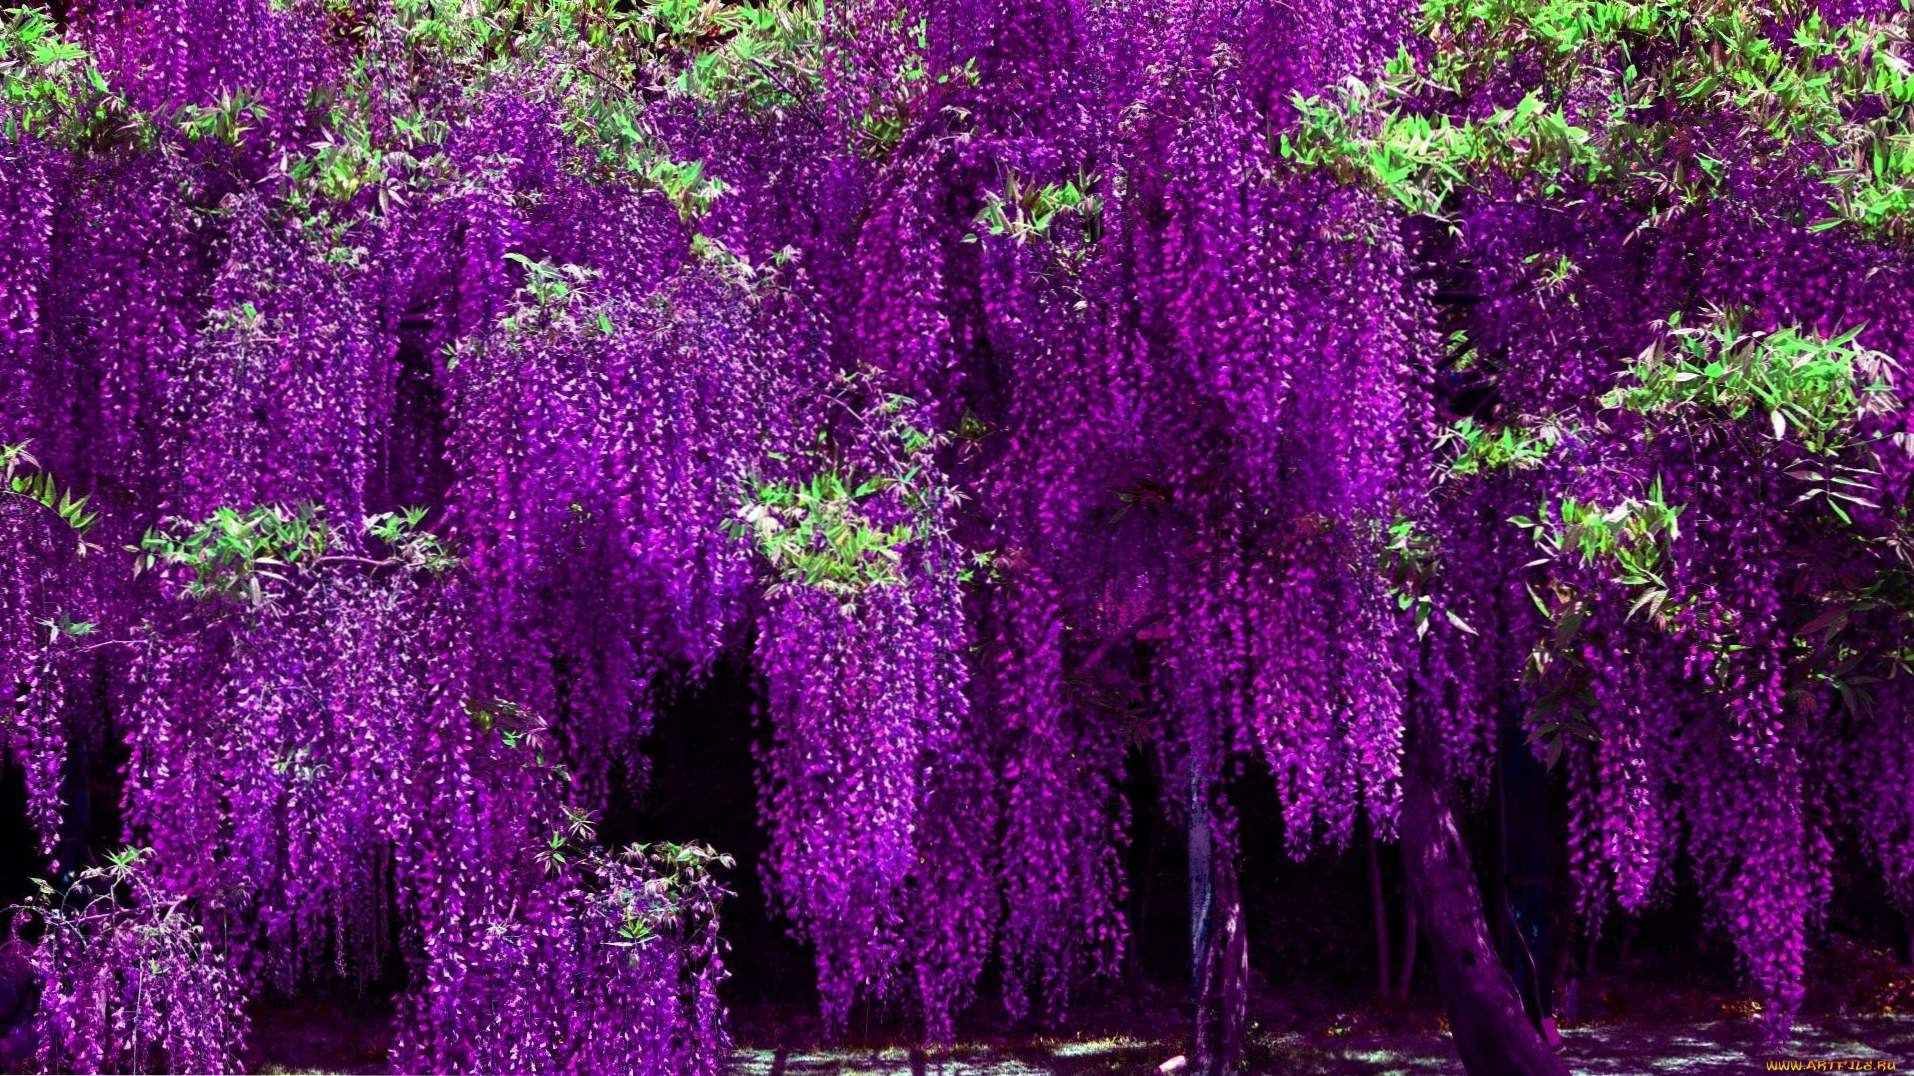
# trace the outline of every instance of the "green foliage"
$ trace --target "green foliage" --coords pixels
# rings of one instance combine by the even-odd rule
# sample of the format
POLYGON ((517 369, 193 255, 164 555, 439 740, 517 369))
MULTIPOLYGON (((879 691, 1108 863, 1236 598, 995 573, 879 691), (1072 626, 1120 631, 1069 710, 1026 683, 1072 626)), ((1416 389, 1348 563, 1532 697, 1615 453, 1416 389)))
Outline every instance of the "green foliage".
POLYGON ((911 476, 880 476, 854 481, 834 468, 817 472, 805 481, 772 480, 755 484, 730 527, 734 536, 750 538, 755 548, 785 583, 816 587, 841 598, 852 598, 871 588, 895 586, 902 582, 903 547, 916 536, 911 524, 883 526, 874 522, 864 510, 865 503, 886 489, 909 480, 911 476))
POLYGON ((1733 2, 1705 5, 1646 0, 1428 0, 1419 26, 1426 65, 1404 47, 1375 84, 1347 83, 1332 98, 1296 97, 1297 125, 1279 138, 1281 155, 1299 167, 1323 169, 1378 190, 1410 211, 1444 218, 1458 193, 1492 175, 1537 182, 1550 194, 1573 182, 1629 184, 1670 210, 1710 194, 1724 173, 1726 154, 1790 154, 1824 182, 1828 214, 1816 227, 1853 226, 1866 232, 1906 231, 1914 198, 1914 137, 1908 134, 1914 101, 1914 70, 1901 56, 1909 34, 1906 14, 1830 27, 1812 4, 1733 2), (1695 115, 1729 116, 1739 127, 1737 141, 1718 150, 1696 142, 1695 115), (1511 71, 1530 73, 1534 79, 1513 106, 1493 109, 1485 118, 1469 104, 1491 86, 1504 101, 1511 71), (1605 106, 1569 119, 1560 104, 1588 86, 1606 90, 1605 106), (1794 26, 1793 38, 1777 45, 1763 29, 1775 19, 1794 26))
POLYGON ((314 143, 310 153, 289 158, 283 168, 287 181, 286 201, 298 212, 306 214, 323 201, 342 203, 350 201, 360 190, 381 185, 388 177, 385 152, 374 146, 369 128, 361 121, 347 118, 328 125, 319 141, 314 143))
POLYGON ((63 612, 56 618, 50 618, 39 621, 40 625, 48 629, 50 642, 54 642, 63 637, 72 638, 82 638, 96 634, 98 625, 89 621, 76 621, 68 614, 63 612))
POLYGON ((1543 253, 1528 255, 1524 260, 1524 264, 1542 266, 1535 279, 1535 293, 1539 304, 1545 306, 1549 298, 1558 295, 1565 295, 1572 306, 1578 302, 1569 284, 1580 274, 1580 267, 1571 258, 1564 254, 1557 255, 1552 262, 1545 262, 1543 253))
MULTIPOLYGON (((110 890, 133 881, 143 865, 153 857, 153 848, 129 846, 104 851, 104 865, 82 869, 74 877, 74 883, 63 891, 41 876, 28 879, 36 891, 24 909, 47 917, 51 926, 71 916, 69 905, 73 900, 90 898, 87 905, 116 904, 118 895, 110 890), (109 889, 106 895, 89 894, 87 882, 104 881, 109 889)), ((176 901, 174 907, 185 902, 176 901)))
POLYGON ((1576 740, 1591 744, 1599 742, 1600 734, 1588 714, 1595 700, 1585 688, 1577 687, 1541 693, 1524 717, 1528 730, 1527 743, 1546 745, 1545 765, 1552 770, 1557 766, 1570 742, 1576 740))
POLYGON ((29 451, 30 441, 11 444, 0 444, 0 485, 6 494, 34 502, 50 511, 82 538, 80 551, 83 555, 89 548, 83 538, 98 521, 98 511, 88 512, 87 507, 90 497, 76 496, 70 488, 62 488, 52 474, 43 470, 29 451))
MULTIPOLYGON (((1545 555, 1530 567, 1573 558, 1581 565, 1613 572, 1608 582, 1629 589, 1634 597, 1629 616, 1644 612, 1657 623, 1669 609, 1670 587, 1661 573, 1671 545, 1679 538, 1679 517, 1684 508, 1667 504, 1659 477, 1652 482, 1642 498, 1628 498, 1610 508, 1563 496, 1552 510, 1545 500, 1536 518, 1513 517, 1510 522, 1529 532, 1545 555)), ((1561 627, 1565 616, 1586 618, 1586 607, 1572 588, 1558 587, 1556 607, 1537 597, 1538 608, 1561 627)))
POLYGON ((183 595, 196 600, 224 597, 242 601, 254 608, 264 608, 274 601, 269 584, 286 582, 288 572, 324 557, 331 544, 331 530, 316 507, 307 503, 292 511, 277 505, 243 511, 222 506, 201 522, 172 517, 145 533, 135 551, 135 573, 158 568, 184 580, 183 595))
POLYGON ((327 564, 354 563, 370 567, 390 567, 441 574, 458 564, 437 536, 418 528, 426 512, 418 507, 366 517, 362 528, 366 536, 387 546, 389 555, 382 558, 343 552, 339 536, 318 507, 309 503, 291 509, 275 504, 244 510, 223 506, 201 521, 171 517, 146 532, 134 551, 136 573, 157 570, 177 582, 183 596, 196 600, 226 599, 256 611, 272 608, 294 575, 327 564))
POLYGON ((105 94, 106 84, 85 48, 63 37, 45 8, 21 6, 6 10, 0 26, 0 123, 9 142, 25 136, 55 134, 68 126, 90 91, 105 94))
MULTIPOLYGON (((570 166, 601 181, 629 183, 664 194, 688 221, 703 215, 725 188, 697 162, 675 159, 644 120, 646 101, 663 89, 733 102, 740 95, 763 98, 772 80, 787 81, 784 67, 814 61, 818 4, 744 4, 667 2, 638 6, 610 0, 394 0, 390 18, 377 23, 378 42, 360 53, 340 84, 311 104, 323 114, 322 136, 307 153, 285 159, 288 206, 309 222, 323 219, 329 206, 348 204, 362 189, 378 191, 377 208, 383 213, 413 190, 447 180, 450 163, 439 150, 469 104, 500 83, 558 105, 561 126, 582 153, 570 166), (461 91, 444 93, 447 78, 461 91)), ((776 100, 792 98, 780 88, 776 100)))
POLYGON ((1660 479, 1651 482, 1643 498, 1628 498, 1610 508, 1563 496, 1552 510, 1545 500, 1536 518, 1516 517, 1510 521, 1530 533, 1552 561, 1573 554, 1583 566, 1608 565, 1618 573, 1613 581, 1626 586, 1662 585, 1659 573, 1668 546, 1679 537, 1678 520, 1683 508, 1666 504, 1660 479))
MULTIPOLYGON (((559 105, 562 126, 582 152, 574 166, 602 179, 659 191, 688 222, 702 216, 726 188, 698 162, 677 159, 645 120, 646 102, 661 91, 715 106, 777 111, 812 106, 823 83, 823 0, 730 3, 719 0, 664 0, 635 6, 619 0, 394 0, 386 12, 367 24, 339 5, 357 46, 340 81, 317 91, 305 107, 320 121, 318 138, 279 159, 285 205, 293 215, 323 234, 342 211, 386 213, 414 191, 455 178, 440 148, 472 102, 503 82, 559 105)), ((10 8, 0 24, 0 126, 11 140, 30 134, 74 144, 154 144, 167 139, 238 146, 265 115, 257 94, 240 88, 161 116, 143 116, 112 90, 85 49, 64 36, 44 8, 10 8)))
POLYGON ((1767 332, 1745 330, 1742 312, 1723 312, 1691 327, 1682 325, 1679 316, 1670 316, 1668 333, 1645 350, 1630 364, 1626 382, 1601 398, 1605 407, 1622 409, 1680 426, 1721 419, 1739 421, 1757 412, 1766 416, 1765 426, 1777 440, 1787 439, 1812 456, 1834 456, 1853 446, 1859 420, 1890 413, 1898 406, 1891 381, 1896 365, 1890 357, 1857 344, 1860 327, 1829 339, 1791 326, 1767 332))
POLYGON ((460 0, 391 0, 391 17, 409 44, 422 51, 436 53, 447 62, 476 66, 505 54, 513 44, 514 32, 537 31, 537 25, 523 26, 525 18, 545 12, 562 17, 575 14, 586 5, 574 3, 527 4, 516 0, 480 0, 477 4, 460 0))
MULTIPOLYGON (((1536 518, 1515 517, 1510 522, 1529 531, 1545 555, 1526 566, 1532 568, 1570 561, 1610 573, 1607 583, 1626 588, 1632 597, 1629 618, 1645 612, 1650 622, 1662 627, 1681 604, 1670 602, 1670 589, 1661 573, 1671 544, 1678 539, 1681 508, 1667 504, 1658 478, 1640 499, 1631 498, 1608 508, 1564 496, 1552 511, 1546 500, 1536 518)), ((1574 579, 1554 576, 1527 591, 1550 629, 1537 640, 1524 663, 1523 679, 1535 700, 1526 716, 1530 744, 1545 744, 1547 765, 1554 768, 1571 741, 1596 742, 1598 733, 1588 716, 1593 700, 1586 683, 1581 637, 1595 615, 1596 604, 1588 589, 1574 579)))
POLYGON ((303 744, 286 753, 275 754, 270 764, 274 773, 281 776, 290 777, 303 784, 312 784, 329 770, 325 763, 317 760, 311 746, 303 744))
POLYGON ((1542 422, 1532 427, 1514 424, 1489 427, 1481 426, 1472 418, 1464 417, 1438 435, 1435 448, 1439 451, 1453 447, 1454 454, 1442 468, 1443 477, 1469 477, 1487 475, 1503 471, 1522 471, 1534 469, 1545 460, 1566 431, 1564 426, 1553 420, 1542 422))
MULTIPOLYGON (((1831 690, 1855 716, 1867 716, 1875 707, 1875 686, 1883 681, 1881 665, 1868 659, 1883 656, 1846 632, 1856 620, 1914 609, 1914 579, 1904 565, 1880 573, 1865 586, 1849 590, 1832 590, 1816 595, 1818 612, 1795 630, 1789 640, 1788 661, 1796 672, 1789 693, 1790 700, 1804 706, 1817 703, 1831 690)), ((1914 653, 1898 647, 1885 654, 1888 678, 1914 674, 1914 653)))
MULTIPOLYGON (((939 72, 932 72, 928 65, 927 22, 920 20, 907 29, 912 46, 907 60, 891 70, 890 84, 881 96, 881 101, 859 118, 856 134, 856 149, 862 156, 881 161, 900 143, 920 105, 937 87, 954 84, 979 85, 981 76, 974 58, 966 60, 963 65, 939 72)), ((903 30, 904 9, 900 8, 898 29, 903 30)))
POLYGON ((614 891, 623 913, 617 939, 610 944, 623 948, 638 948, 678 928, 688 915, 703 916, 711 901, 722 895, 714 878, 716 869, 735 870, 735 858, 701 842, 676 842, 631 843, 610 857, 619 864, 640 869, 649 879, 643 889, 644 900, 638 900, 639 893, 626 888, 614 891))
POLYGON ((170 114, 150 115, 135 111, 122 95, 111 88, 86 47, 64 36, 46 8, 21 6, 0 12, 0 104, 0 130, 9 142, 29 135, 58 140, 71 146, 126 143, 149 147, 168 135, 191 142, 214 141, 236 147, 265 113, 255 93, 241 89, 227 92, 211 103, 186 103, 170 114))
POLYGON ((728 0, 652 0, 642 3, 602 0, 395 0, 393 10, 408 45, 443 62, 490 74, 504 62, 553 50, 575 53, 588 64, 580 73, 608 88, 650 86, 710 102, 766 108, 790 106, 821 84, 823 0, 772 0, 739 4, 728 0))
POLYGON ((681 219, 687 222, 701 217, 708 212, 712 204, 726 189, 722 181, 704 175, 702 161, 680 162, 658 154, 645 159, 639 167, 646 182, 654 189, 662 193, 678 210, 681 219))
MULTIPOLYGON (((811 586, 839 598, 848 609, 867 590, 901 585, 907 546, 945 536, 944 512, 962 499, 959 494, 927 477, 935 473, 933 454, 948 440, 916 427, 908 416, 915 401, 891 394, 874 410, 883 427, 867 426, 892 452, 893 468, 874 474, 853 474, 822 434, 815 449, 806 454, 813 465, 807 477, 754 478, 741 493, 735 518, 725 524, 730 535, 749 541, 778 578, 774 586, 811 586), (890 523, 878 517, 907 517, 890 523)), ((971 579, 971 568, 958 571, 959 580, 971 579)))
POLYGON ((1381 574, 1398 609, 1411 615, 1419 638, 1426 636, 1438 610, 1452 626, 1470 635, 1478 635, 1476 629, 1451 610, 1438 608, 1430 591, 1439 566, 1440 552, 1436 541, 1419 522, 1399 516, 1388 527, 1382 537, 1381 574))
POLYGON ((395 560, 406 569, 441 574, 457 566, 459 561, 448 546, 434 533, 420 527, 428 510, 414 505, 395 512, 378 513, 365 518, 363 528, 367 537, 386 546, 395 560))
MULTIPOLYGON (((1878 476, 1873 446, 1890 433, 1871 430, 1869 420, 1896 413, 1893 360, 1858 344, 1859 329, 1828 337, 1794 327, 1750 332, 1740 311, 1716 311, 1691 324, 1671 315, 1665 332, 1630 363, 1620 385, 1599 398, 1603 407, 1644 418, 1647 437, 1742 438, 1756 459, 1768 457, 1777 473, 1807 483, 1796 504, 1820 498, 1843 524, 1853 523, 1846 506, 1876 507, 1870 498, 1878 476)), ((1563 564, 1599 568, 1605 584, 1624 588, 1629 620, 1641 616, 1663 630, 1678 620, 1702 626, 1700 644, 1723 669, 1743 650, 1741 613, 1696 595, 1676 595, 1666 574, 1669 550, 1679 538, 1680 507, 1668 505, 1658 480, 1641 496, 1610 507, 1570 498, 1544 503, 1536 517, 1511 520, 1531 534, 1545 555, 1529 566, 1563 564)), ((1587 580, 1553 572, 1530 596, 1554 629, 1532 650, 1524 675, 1538 701, 1530 722, 1555 757, 1566 740, 1592 738, 1579 640, 1600 606, 1587 580)), ((1854 591, 1818 595, 1823 608, 1789 643, 1796 692, 1834 692, 1856 713, 1871 705, 1870 686, 1876 679, 1858 651, 1835 637, 1855 613, 1886 611, 1913 592, 1914 539, 1904 551, 1894 550, 1901 565, 1854 591)), ((1857 531, 1853 535, 1864 543, 1898 545, 1903 537, 1857 531)))
POLYGON ((664 0, 648 5, 638 26, 639 37, 661 54, 677 58, 679 68, 671 84, 675 92, 713 102, 725 102, 760 109, 793 107, 805 101, 822 83, 824 0, 763 3, 714 3, 707 0, 664 0))
POLYGON ((512 252, 504 256, 506 260, 520 266, 525 272, 525 278, 519 292, 520 297, 538 307, 561 307, 567 304, 578 287, 598 275, 595 270, 573 264, 556 265, 547 259, 534 260, 520 253, 512 252))
POLYGON ((760 296, 777 285, 782 269, 796 261, 800 253, 797 248, 788 245, 773 253, 768 262, 756 263, 733 251, 718 239, 699 232, 692 235, 690 245, 691 254, 719 277, 753 297, 760 296))
POLYGON ((1100 178, 1087 171, 1061 184, 1049 183, 1038 185, 1013 174, 1006 176, 1002 192, 988 191, 975 223, 991 236, 1006 236, 1021 246, 1034 239, 1055 240, 1052 229, 1060 219, 1074 224, 1070 242, 1055 247, 1069 268, 1079 268, 1102 233, 1103 196, 1094 193, 1100 178))
MULTIPOLYGON (((615 901, 622 914, 613 947, 638 948, 672 931, 687 915, 708 916, 712 902, 723 895, 714 878, 715 869, 735 869, 736 859, 700 842, 635 843, 613 852, 598 844, 598 821, 595 813, 560 802, 542 841, 533 848, 533 858, 548 875, 577 870, 576 876, 615 901), (629 879, 634 870, 642 886, 617 885, 620 879, 629 879)), ((557 755, 547 721, 534 712, 507 699, 467 700, 466 709, 484 733, 497 733, 500 743, 517 764, 538 772, 561 788, 572 783, 570 771, 550 759, 557 755)))
POLYGON ((569 784, 573 777, 562 764, 549 760, 556 755, 556 748, 547 723, 538 713, 505 699, 491 698, 480 700, 466 700, 465 709, 483 733, 497 733, 503 748, 521 756, 525 765, 545 771, 561 784, 569 784))
MULTIPOLYGON (((574 264, 556 264, 547 259, 534 260, 521 253, 512 252, 505 255, 506 260, 520 267, 524 272, 523 282, 515 294, 511 309, 501 320, 500 325, 508 334, 521 335, 547 329, 563 334, 579 330, 583 304, 579 302, 587 284, 599 275, 595 269, 574 264)), ((450 366, 456 367, 458 359, 455 353, 450 366)), ((596 323, 603 316, 587 317, 596 323)))
POLYGON ((261 333, 265 323, 264 315, 252 301, 244 301, 237 308, 208 311, 205 328, 211 332, 252 335, 261 333))
MULTIPOLYGON (((1412 84, 1397 80, 1377 88, 1358 83, 1344 84, 1334 102, 1298 94, 1291 99, 1300 121, 1295 129, 1278 137, 1279 155, 1299 168, 1325 170, 1340 179, 1376 189, 1409 212, 1445 219, 1457 193, 1496 173, 1518 178, 1533 176, 1597 175, 1605 164, 1591 131, 1570 121, 1560 107, 1550 108, 1538 93, 1527 94, 1516 106, 1497 110, 1483 120, 1469 120, 1399 108, 1383 109, 1378 100, 1411 92, 1412 84)), ((1389 67, 1396 73, 1407 54, 1389 67)))
POLYGON ((212 105, 189 104, 181 107, 175 115, 174 121, 180 132, 191 141, 217 141, 230 146, 239 145, 255 120, 265 116, 265 109, 250 92, 242 90, 224 92, 212 105))

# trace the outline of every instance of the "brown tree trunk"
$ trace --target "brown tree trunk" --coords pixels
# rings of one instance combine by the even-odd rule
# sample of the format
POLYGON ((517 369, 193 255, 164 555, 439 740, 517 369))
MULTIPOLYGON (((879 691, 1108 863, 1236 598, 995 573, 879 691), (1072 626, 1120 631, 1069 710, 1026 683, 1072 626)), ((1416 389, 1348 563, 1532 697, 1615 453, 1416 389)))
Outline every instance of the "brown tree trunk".
POLYGON ((1465 1068, 1473 1076, 1567 1076, 1568 1069, 1528 1020, 1513 983, 1490 942, 1479 885, 1433 750, 1412 734, 1405 758, 1401 836, 1412 897, 1418 908, 1418 922, 1427 939, 1454 1040, 1465 1068))

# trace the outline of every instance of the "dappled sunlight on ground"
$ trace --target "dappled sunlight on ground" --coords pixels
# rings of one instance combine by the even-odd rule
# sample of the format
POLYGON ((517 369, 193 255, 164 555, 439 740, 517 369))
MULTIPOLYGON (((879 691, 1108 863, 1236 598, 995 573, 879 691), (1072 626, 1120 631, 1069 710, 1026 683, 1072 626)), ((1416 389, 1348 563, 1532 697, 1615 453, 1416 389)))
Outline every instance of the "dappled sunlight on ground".
MULTIPOLYGON (((1569 1067, 1578 1076, 1742 1076, 1766 1072, 1766 1058, 1897 1061, 1899 1071, 1914 1072, 1914 1018, 1902 1009, 1875 1007, 1880 992, 1870 988, 1843 1009, 1832 1007, 1798 1024, 1784 1052, 1762 1050, 1760 1024, 1751 1007, 1731 996, 1617 984, 1607 1006, 1581 1024, 1564 1029, 1569 1067)), ((799 1009, 740 1014, 735 1076, 1150 1076, 1161 1062, 1185 1050, 1179 1039, 1184 1017, 1166 996, 1132 1008, 1085 1009, 1078 1031, 994 1038, 981 1031, 950 1048, 917 1051, 878 1036, 835 1048, 822 1047, 814 1019, 799 1009)), ((1248 1072, 1260 1076, 1456 1076, 1463 1073, 1432 997, 1392 1009, 1323 1007, 1276 1007, 1273 995, 1254 1019, 1248 1072)), ((249 1072, 383 1073, 392 1015, 387 1007, 342 999, 256 1010, 249 1072)))
MULTIPOLYGON (((1914 1069, 1914 1017, 1882 1017, 1852 1020, 1831 1019, 1799 1026, 1787 1049, 1773 1054, 1759 1050, 1759 1025, 1752 1019, 1720 1020, 1696 1024, 1652 1027, 1629 1024, 1606 1024, 1565 1030, 1565 1053, 1572 1071, 1583 1076, 1640 1076, 1657 1073, 1709 1076, 1763 1072, 1765 1058, 1898 1061, 1904 1070, 1914 1069)), ((1147 1073, 1178 1051, 1173 1047, 1125 1037, 1071 1042, 1041 1042, 1018 1048, 957 1047, 926 1052, 901 1049, 794 1052, 752 1049, 741 1050, 736 1071, 742 1076, 1023 1076, 1147 1073)), ((1288 1076, 1415 1076, 1463 1073, 1449 1042, 1438 1034, 1383 1034, 1322 1037, 1286 1033, 1259 1036, 1249 1072, 1288 1076)))
POLYGON ((791 1052, 748 1049, 740 1051, 734 1070, 740 1076, 859 1076, 898 1073, 921 1073, 939 1076, 1044 1076, 1055 1073, 1083 1074, 1148 1072, 1169 1055, 1157 1044, 1122 1037, 1055 1043, 1038 1042, 1015 1048, 954 1047, 931 1052, 900 1049, 791 1052))

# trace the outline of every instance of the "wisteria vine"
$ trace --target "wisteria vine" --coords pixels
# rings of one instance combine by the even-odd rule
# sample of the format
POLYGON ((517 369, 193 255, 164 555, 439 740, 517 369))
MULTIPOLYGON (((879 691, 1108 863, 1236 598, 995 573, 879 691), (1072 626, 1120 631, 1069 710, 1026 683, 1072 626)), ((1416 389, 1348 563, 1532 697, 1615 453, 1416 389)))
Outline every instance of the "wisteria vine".
POLYGON ((49 880, 15 927, 37 939, 43 1067, 233 1069, 248 997, 404 968, 395 1060, 430 1070, 716 1072, 724 1061, 722 905, 730 859, 696 843, 603 848, 593 819, 648 778, 646 739, 674 699, 741 657, 759 689, 758 792, 772 902, 814 954, 826 1024, 841 1029, 858 1003, 902 1003, 939 1039, 992 983, 1011 1014, 1060 1017, 1079 986, 1118 969, 1126 942, 1127 767, 1145 758, 1170 816, 1209 815, 1226 855, 1234 810, 1214 776, 1253 767, 1296 855, 1398 830, 1407 744, 1434 744, 1447 779, 1480 792, 1507 713, 1566 788, 1578 910, 1593 926, 1695 887, 1782 1032, 1803 1001, 1805 954, 1851 837, 1897 902, 1914 900, 1914 740, 1908 708, 1914 434, 1903 366, 1914 353, 1911 16, 1899 3, 1239 3, 487 0, 100 0, 0 14, 0 739, 24 781, 49 880), (61 786, 107 740, 124 746, 121 852, 102 862, 68 821, 61 786))

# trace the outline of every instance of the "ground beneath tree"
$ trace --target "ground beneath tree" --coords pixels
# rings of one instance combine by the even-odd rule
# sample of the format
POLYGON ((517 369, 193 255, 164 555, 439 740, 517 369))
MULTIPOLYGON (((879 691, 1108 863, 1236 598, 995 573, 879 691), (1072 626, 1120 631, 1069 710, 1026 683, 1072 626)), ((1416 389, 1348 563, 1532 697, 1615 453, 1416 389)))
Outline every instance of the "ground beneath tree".
MULTIPOLYGON (((1597 1023, 1567 1029, 1565 1053, 1571 1071, 1584 1076, 1640 1076, 1659 1072, 1711 1076, 1789 1070, 1769 1068, 1768 1061, 1801 1060, 1894 1063, 1872 1071, 1914 1071, 1914 1015, 1823 1017, 1800 1024, 1785 1050, 1763 1050, 1756 1018, 1732 1015, 1692 1023, 1637 1020, 1597 1023)), ((739 1076, 1107 1076, 1149 1073, 1183 1048, 1174 1036, 1146 1033, 966 1042, 944 1050, 914 1051, 891 1044, 832 1049, 806 1045, 780 1048, 743 1035, 734 1071, 739 1076)), ((1357 1012, 1307 1028, 1257 1032, 1248 1072, 1284 1076, 1461 1074, 1455 1052, 1439 1026, 1403 1030, 1404 1017, 1357 1012)), ((380 1013, 301 1009, 262 1014, 254 1033, 254 1071, 285 1073, 383 1073, 388 1034, 380 1013)), ((1805 1066, 1794 1071, 1843 1071, 1805 1066)))
MULTIPOLYGON (((1786 1071, 1914 1071, 1914 971, 1893 955, 1850 948, 1816 961, 1808 1010, 1783 1049, 1765 1049, 1755 1008, 1724 968, 1712 974, 1690 966, 1679 978, 1640 972, 1610 975, 1580 992, 1580 1021, 1564 1028, 1568 1068, 1581 1076, 1640 1076, 1663 1073, 1708 1076, 1786 1071), (1832 1066, 1770 1067, 1795 1061, 1875 1063, 1832 1066)), ((793 1002, 735 1010, 736 1076, 1149 1076, 1160 1063, 1184 1050, 1179 990, 1148 988, 1072 1012, 1069 1033, 1048 1035, 1029 1029, 997 1035, 1003 1014, 979 1013, 954 1047, 918 1052, 899 1044, 898 1030, 854 1017, 849 1046, 825 1046, 814 1006, 793 1002)), ((1260 990, 1253 1009, 1252 1057, 1246 1071, 1264 1076, 1420 1076, 1462 1072, 1433 996, 1385 1006, 1291 986, 1260 990)), ((248 1071, 276 1073, 386 1073, 392 1011, 385 1005, 346 995, 257 1008, 248 1053, 248 1071)))
MULTIPOLYGON (((1572 1071, 1585 1076, 1640 1076, 1654 1072, 1711 1076, 1771 1071, 1766 1062, 1786 1059, 1890 1062, 1903 1071, 1914 1069, 1914 1017, 1878 1017, 1802 1025, 1785 1051, 1762 1051, 1757 1023, 1750 1019, 1724 1019, 1697 1025, 1655 1027, 1621 1024, 1569 1029, 1564 1054, 1572 1071)), ((961 1046, 948 1051, 915 1053, 900 1049, 797 1052, 749 1048, 739 1057, 738 1076, 887 1076, 903 1074, 934 1076, 1094 1076, 1147 1073, 1176 1052, 1173 1045, 1125 1037, 992 1046, 961 1046)), ((1250 1072, 1302 1076, 1349 1074, 1372 1076, 1463 1073, 1449 1042, 1440 1032, 1419 1033, 1349 1033, 1337 1035, 1293 1032, 1259 1037, 1250 1072)), ((1839 1071, 1805 1066, 1797 1071, 1839 1071)))

